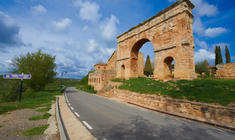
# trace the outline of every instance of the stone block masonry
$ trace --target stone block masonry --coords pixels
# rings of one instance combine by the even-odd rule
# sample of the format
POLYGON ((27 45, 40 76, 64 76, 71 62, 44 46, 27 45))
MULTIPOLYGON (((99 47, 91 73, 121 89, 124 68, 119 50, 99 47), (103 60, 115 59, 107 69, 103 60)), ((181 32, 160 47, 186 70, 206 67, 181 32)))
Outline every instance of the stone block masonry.
POLYGON ((141 94, 124 90, 117 89, 115 85, 117 83, 114 83, 112 90, 109 91, 104 93, 99 93, 100 95, 112 98, 116 98, 125 102, 128 102, 155 109, 160 111, 179 116, 212 124, 231 128, 235 130, 235 108, 231 107, 225 107, 221 106, 195 102, 179 99, 173 99, 171 98, 154 95, 145 94, 141 94))
POLYGON ((235 79, 235 63, 229 63, 227 64, 220 64, 216 66, 217 69, 216 74, 216 78, 232 79, 235 79))

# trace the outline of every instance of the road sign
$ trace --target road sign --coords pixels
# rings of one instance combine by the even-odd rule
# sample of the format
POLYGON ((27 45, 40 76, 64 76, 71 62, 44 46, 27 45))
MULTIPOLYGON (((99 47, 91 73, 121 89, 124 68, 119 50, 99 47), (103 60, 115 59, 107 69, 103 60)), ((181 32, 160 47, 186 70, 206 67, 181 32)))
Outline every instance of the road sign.
POLYGON ((20 86, 19 103, 20 102, 21 102, 22 91, 23 89, 23 79, 31 79, 31 74, 25 74, 21 73, 23 74, 4 74, 3 77, 5 79, 21 79, 20 86))
POLYGON ((3 77, 5 79, 31 79, 31 74, 4 74, 3 77))

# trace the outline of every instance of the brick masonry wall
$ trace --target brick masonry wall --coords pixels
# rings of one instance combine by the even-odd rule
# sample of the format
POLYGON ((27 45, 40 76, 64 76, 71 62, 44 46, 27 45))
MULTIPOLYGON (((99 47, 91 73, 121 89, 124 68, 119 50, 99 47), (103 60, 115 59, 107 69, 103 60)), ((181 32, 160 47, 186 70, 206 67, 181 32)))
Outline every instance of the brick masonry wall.
POLYGON ((235 63, 231 63, 227 64, 221 64, 216 66, 217 70, 216 73, 216 77, 219 78, 231 79, 235 79, 235 63))
POLYGON ((168 113, 200 121, 214 124, 228 127, 233 128, 235 128, 235 108, 230 107, 226 107, 215 105, 203 103, 193 102, 185 100, 178 99, 174 99, 160 96, 153 95, 141 94, 123 90, 117 89, 117 84, 113 83, 114 84, 112 89, 107 92, 103 93, 99 93, 99 95, 106 96, 106 97, 115 98, 119 99, 125 102, 128 102, 151 108, 168 113))

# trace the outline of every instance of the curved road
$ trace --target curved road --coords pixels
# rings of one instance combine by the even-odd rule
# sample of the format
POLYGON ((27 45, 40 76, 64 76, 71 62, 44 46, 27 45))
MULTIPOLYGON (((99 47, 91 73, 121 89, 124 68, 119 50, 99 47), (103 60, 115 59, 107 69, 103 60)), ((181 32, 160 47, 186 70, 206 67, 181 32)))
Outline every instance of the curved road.
POLYGON ((74 88, 70 87, 65 91, 65 95, 67 98, 67 102, 71 109, 77 117, 87 128, 98 140, 235 140, 235 132, 233 131, 222 129, 215 127, 192 121, 186 120, 179 118, 143 109, 130 105, 122 103, 102 97, 97 96, 85 93, 74 88))

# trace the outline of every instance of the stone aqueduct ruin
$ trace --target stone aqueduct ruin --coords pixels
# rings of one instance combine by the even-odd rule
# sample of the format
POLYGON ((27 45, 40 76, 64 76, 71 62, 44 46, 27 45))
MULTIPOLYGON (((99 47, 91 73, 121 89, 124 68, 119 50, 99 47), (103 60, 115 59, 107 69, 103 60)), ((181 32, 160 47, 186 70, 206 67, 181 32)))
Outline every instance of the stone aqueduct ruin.
POLYGON ((192 27, 193 21, 192 8, 193 10, 194 6, 189 0, 183 0, 177 2, 168 8, 162 11, 156 15, 140 24, 132 28, 127 32, 124 33, 117 37, 118 41, 117 48, 117 78, 123 78, 127 79, 139 76, 138 71, 138 67, 137 63, 138 53, 143 44, 150 41, 153 44, 155 56, 154 67, 154 77, 158 79, 164 79, 171 75, 171 63, 174 59, 175 63, 174 78, 187 79, 193 78, 195 73, 194 64, 194 48, 192 27))
MULTIPOLYGON (((155 56, 154 67, 154 78, 164 80, 172 76, 171 63, 174 59, 174 78, 179 79, 191 79, 195 77, 194 54, 194 44, 192 28, 193 20, 192 10, 195 6, 188 0, 179 0, 169 7, 154 16, 134 27, 117 37, 117 49, 111 57, 108 62, 106 71, 109 70, 115 71, 115 76, 108 78, 122 78, 127 79, 139 77, 143 74, 138 69, 144 67, 139 65, 138 60, 139 51, 143 44, 147 42, 151 42, 153 44, 155 56), (110 60, 115 60, 111 62, 110 60)), ((89 75, 89 80, 90 84, 96 86, 91 83, 94 83, 94 77, 99 78, 98 73, 104 73, 102 74, 105 78, 105 71, 96 73, 96 70, 94 73, 89 75)), ((104 78, 100 77, 101 79, 106 80, 104 78)), ((95 81, 99 81, 98 79, 95 81)))

